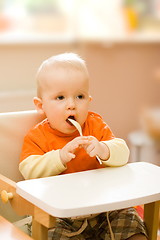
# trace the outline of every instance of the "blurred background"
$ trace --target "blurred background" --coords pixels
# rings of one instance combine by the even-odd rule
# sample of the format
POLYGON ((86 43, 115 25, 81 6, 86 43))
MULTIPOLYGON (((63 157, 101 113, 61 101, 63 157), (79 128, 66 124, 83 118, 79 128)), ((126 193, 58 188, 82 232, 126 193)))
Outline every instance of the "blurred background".
POLYGON ((35 86, 35 76, 37 69, 43 60, 55 54, 72 51, 81 55, 86 61, 91 77, 91 94, 93 98, 91 110, 95 111, 102 115, 117 137, 124 138, 130 146, 131 152, 130 161, 149 161, 152 159, 156 164, 160 164, 160 0, 56 0, 0 0, 0 112, 16 111, 21 110, 34 109, 32 98, 36 95, 35 86))

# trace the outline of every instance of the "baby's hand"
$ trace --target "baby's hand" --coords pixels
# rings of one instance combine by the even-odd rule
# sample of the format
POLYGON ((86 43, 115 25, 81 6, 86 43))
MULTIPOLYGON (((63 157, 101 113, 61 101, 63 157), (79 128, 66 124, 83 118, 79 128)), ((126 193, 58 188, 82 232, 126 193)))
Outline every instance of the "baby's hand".
POLYGON ((79 147, 81 147, 87 144, 88 144, 88 137, 80 136, 81 137, 77 137, 71 141, 66 144, 60 151, 60 156, 61 160, 64 165, 68 162, 74 158, 75 158, 75 153, 74 155, 75 150, 79 147))
POLYGON ((92 136, 88 136, 88 140, 89 140, 87 144, 84 146, 83 146, 90 157, 98 156, 101 160, 107 160, 109 158, 110 154, 109 147, 108 149, 107 145, 102 142, 99 142, 96 138, 92 136))

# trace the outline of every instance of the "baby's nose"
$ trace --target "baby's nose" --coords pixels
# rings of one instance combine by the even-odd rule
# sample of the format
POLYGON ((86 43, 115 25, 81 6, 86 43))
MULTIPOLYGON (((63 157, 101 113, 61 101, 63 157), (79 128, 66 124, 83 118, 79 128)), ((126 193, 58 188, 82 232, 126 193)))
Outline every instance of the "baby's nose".
POLYGON ((76 106, 75 103, 74 99, 70 98, 72 99, 68 99, 67 104, 67 108, 70 109, 75 109, 76 106))

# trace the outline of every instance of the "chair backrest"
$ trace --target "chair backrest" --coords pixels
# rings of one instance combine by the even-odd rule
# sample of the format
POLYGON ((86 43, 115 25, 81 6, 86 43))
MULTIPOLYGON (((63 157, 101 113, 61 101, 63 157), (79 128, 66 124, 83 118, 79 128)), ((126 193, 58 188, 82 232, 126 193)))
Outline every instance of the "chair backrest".
POLYGON ((44 116, 43 116, 39 114, 34 110, 30 110, 26 111, 12 112, 0 113, 0 174, 4 175, 5 176, 16 182, 22 180, 23 178, 19 171, 19 168, 18 168, 21 150, 23 142, 23 139, 28 130, 37 123, 44 119, 44 116))

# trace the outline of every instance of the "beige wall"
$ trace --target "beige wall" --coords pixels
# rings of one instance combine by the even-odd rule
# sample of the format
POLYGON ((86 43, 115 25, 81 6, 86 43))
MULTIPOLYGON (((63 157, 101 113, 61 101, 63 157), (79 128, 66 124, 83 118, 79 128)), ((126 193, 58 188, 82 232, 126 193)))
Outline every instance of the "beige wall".
POLYGON ((144 107, 149 106, 160 106, 160 82, 158 83, 155 78, 154 75, 155 70, 160 66, 160 44, 140 44, 136 43, 134 44, 119 44, 108 47, 97 45, 88 45, 85 49, 86 58, 91 75, 92 81, 91 92, 94 100, 93 103, 93 109, 101 113, 114 132, 117 136, 125 138, 129 132, 139 128, 139 115, 144 107))
POLYGON ((128 133, 138 128, 139 124, 139 114, 144 106, 150 106, 160 105, 160 83, 158 84, 154 78, 154 72, 160 65, 160 43, 154 44, 141 43, 129 44, 114 44, 109 46, 100 44, 82 44, 72 44, 60 45, 54 44, 6 45, 0 45, 0 112, 7 111, 21 110, 31 108, 33 109, 32 98, 35 92, 34 76, 38 67, 43 60, 54 54, 66 51, 74 51, 79 53, 86 59, 91 77, 91 94, 93 98, 91 109, 101 114, 110 126, 117 137, 122 137, 126 139, 128 133), (21 95, 19 89, 23 91, 21 95), (13 94, 10 95, 10 90, 13 94), (9 98, 7 96, 9 94, 9 98))
POLYGON ((17 45, 0 45, 0 81, 1 79, 0 91, 5 91, 21 89, 29 90, 33 88, 35 86, 34 83, 34 77, 37 69, 43 60, 54 54, 60 53, 61 52, 74 50, 74 46, 73 46, 69 44, 64 45, 44 44, 23 44, 19 45, 15 44, 17 45))

